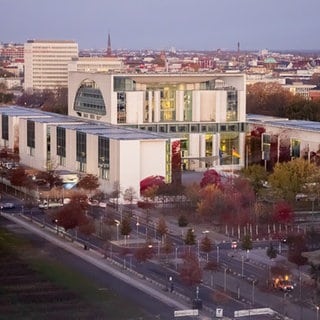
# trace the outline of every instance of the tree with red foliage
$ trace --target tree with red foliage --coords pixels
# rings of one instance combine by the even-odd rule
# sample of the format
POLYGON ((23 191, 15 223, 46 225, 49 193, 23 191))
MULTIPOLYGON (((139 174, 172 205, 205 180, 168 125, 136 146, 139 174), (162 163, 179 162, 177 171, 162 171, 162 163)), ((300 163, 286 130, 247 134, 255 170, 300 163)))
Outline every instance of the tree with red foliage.
POLYGON ((165 178, 162 176, 157 175, 155 176, 149 176, 140 181, 140 191, 141 195, 145 196, 145 192, 150 188, 157 187, 165 183, 165 178))
POLYGON ((181 185, 181 174, 182 176, 181 167, 181 142, 180 140, 176 140, 172 142, 172 157, 171 162, 172 160, 172 184, 175 185, 181 185))
POLYGON ((182 282, 189 286, 195 286, 200 284, 202 280, 202 269, 200 268, 198 259, 196 255, 192 253, 188 254, 185 254, 183 257, 184 262, 181 265, 179 269, 180 279, 181 277, 182 282))
POLYGON ((67 231, 71 229, 73 229, 85 223, 86 221, 86 217, 83 211, 79 206, 77 203, 71 202, 70 203, 64 206, 55 214, 54 219, 57 220, 57 224, 62 227, 67 231))
POLYGON ((20 187, 27 186, 28 184, 27 173, 26 175, 25 169, 21 167, 16 167, 18 168, 11 169, 10 172, 9 177, 10 183, 14 186, 20 187))
POLYGON ((99 181, 98 177, 92 174, 86 174, 85 176, 81 177, 81 178, 77 185, 79 187, 77 188, 83 189, 89 191, 89 193, 91 193, 96 190, 99 186, 99 181))
POLYGON ((280 201, 275 204, 275 205, 273 213, 273 220, 278 223, 287 224, 292 223, 294 218, 294 212, 290 204, 284 201, 280 201))
POLYGON ((209 184, 213 184, 219 186, 221 185, 221 178, 217 171, 213 169, 208 169, 203 175, 203 177, 200 183, 200 187, 202 188, 208 185, 209 184))
POLYGON ((153 257, 154 253, 153 246, 149 242, 145 242, 147 243, 142 247, 139 248, 135 251, 134 256, 139 263, 145 262, 153 257))

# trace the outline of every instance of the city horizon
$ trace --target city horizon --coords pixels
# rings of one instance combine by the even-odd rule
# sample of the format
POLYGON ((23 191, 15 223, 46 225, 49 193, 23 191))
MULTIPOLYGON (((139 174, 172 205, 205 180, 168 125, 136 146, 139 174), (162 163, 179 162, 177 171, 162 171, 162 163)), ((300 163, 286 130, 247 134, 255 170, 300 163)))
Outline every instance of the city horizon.
POLYGON ((2 5, 3 12, 12 13, 3 16, 0 22, 0 30, 5 30, 0 36, 2 43, 24 43, 30 39, 68 39, 76 41, 82 50, 106 48, 108 35, 111 35, 112 48, 119 50, 167 50, 173 47, 178 51, 237 51, 240 43, 240 51, 253 51, 266 49, 270 51, 319 51, 320 47, 313 35, 320 25, 317 13, 320 9, 320 3, 316 0, 298 1, 284 0, 279 3, 275 0, 269 0, 267 4, 248 0, 227 0, 220 2, 213 0, 200 0, 195 4, 192 0, 135 1, 123 0, 120 4, 109 1, 94 0, 89 3, 83 0, 62 2, 62 0, 41 2, 34 0, 27 0, 23 2, 16 0, 5 0, 2 5))

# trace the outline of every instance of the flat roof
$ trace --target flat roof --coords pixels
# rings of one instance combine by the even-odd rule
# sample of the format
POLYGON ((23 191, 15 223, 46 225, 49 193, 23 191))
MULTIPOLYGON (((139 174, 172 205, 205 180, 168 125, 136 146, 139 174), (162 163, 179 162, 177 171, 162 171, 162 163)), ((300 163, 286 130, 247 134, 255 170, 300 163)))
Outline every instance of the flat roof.
POLYGON ((169 139, 170 135, 163 133, 159 133, 147 131, 139 129, 126 127, 118 125, 114 125, 91 120, 81 119, 75 117, 48 112, 40 110, 13 105, 11 106, 0 107, 0 114, 4 114, 13 117, 26 118, 30 118, 39 123, 44 123, 57 126, 71 130, 74 130, 90 134, 102 136, 116 140, 134 140, 157 139, 169 139))
POLYGON ((251 114, 247 114, 246 118, 248 123, 252 123, 257 124, 259 123, 277 127, 281 127, 286 128, 302 130, 307 131, 320 131, 320 122, 304 120, 289 120, 288 118, 284 118, 268 116, 251 114))

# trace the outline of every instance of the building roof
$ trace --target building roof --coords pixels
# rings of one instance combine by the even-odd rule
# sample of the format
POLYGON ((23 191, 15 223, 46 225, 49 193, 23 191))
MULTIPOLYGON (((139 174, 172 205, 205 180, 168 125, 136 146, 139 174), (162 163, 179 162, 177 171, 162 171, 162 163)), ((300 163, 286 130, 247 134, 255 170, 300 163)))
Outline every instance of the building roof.
POLYGON ((116 140, 134 140, 157 139, 169 139, 169 135, 162 133, 158 133, 116 125, 107 124, 90 120, 80 119, 75 117, 42 111, 37 109, 33 109, 17 106, 7 106, 5 107, 0 107, 0 114, 5 114, 12 117, 26 118, 30 118, 40 123, 45 123, 49 125, 56 125, 70 130, 74 130, 90 134, 102 136, 116 140))
POLYGON ((281 127, 291 129, 295 129, 307 131, 320 131, 320 122, 311 121, 303 120, 290 120, 286 118, 283 118, 268 116, 261 115, 247 114, 247 122, 256 124, 259 123, 263 124, 277 127, 281 127))

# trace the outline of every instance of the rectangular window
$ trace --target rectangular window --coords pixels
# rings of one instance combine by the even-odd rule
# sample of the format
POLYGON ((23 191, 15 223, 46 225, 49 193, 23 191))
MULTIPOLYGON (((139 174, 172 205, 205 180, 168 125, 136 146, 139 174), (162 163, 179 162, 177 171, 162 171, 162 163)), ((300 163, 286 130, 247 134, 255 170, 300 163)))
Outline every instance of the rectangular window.
POLYGON ((57 127, 56 136, 57 134, 57 148, 56 152, 59 157, 66 157, 66 132, 65 128, 57 127))
POLYGON ((35 125, 34 121, 30 120, 27 120, 27 146, 30 148, 35 148, 35 125))
POLYGON ((98 161, 99 173, 99 177, 103 179, 107 179, 108 177, 109 170, 110 164, 110 148, 110 140, 107 138, 99 136, 98 139, 98 161))
POLYGON ((227 91, 227 111, 226 115, 227 121, 237 121, 238 113, 238 102, 237 91, 235 90, 231 90, 233 91, 227 91))
POLYGON ((8 115, 2 115, 2 139, 5 140, 9 140, 9 130, 8 126, 9 128, 8 119, 8 115))
POLYGON ((86 167, 86 134, 82 132, 77 131, 76 134, 76 160, 78 161, 79 165, 79 170, 80 172, 84 172, 86 167))

